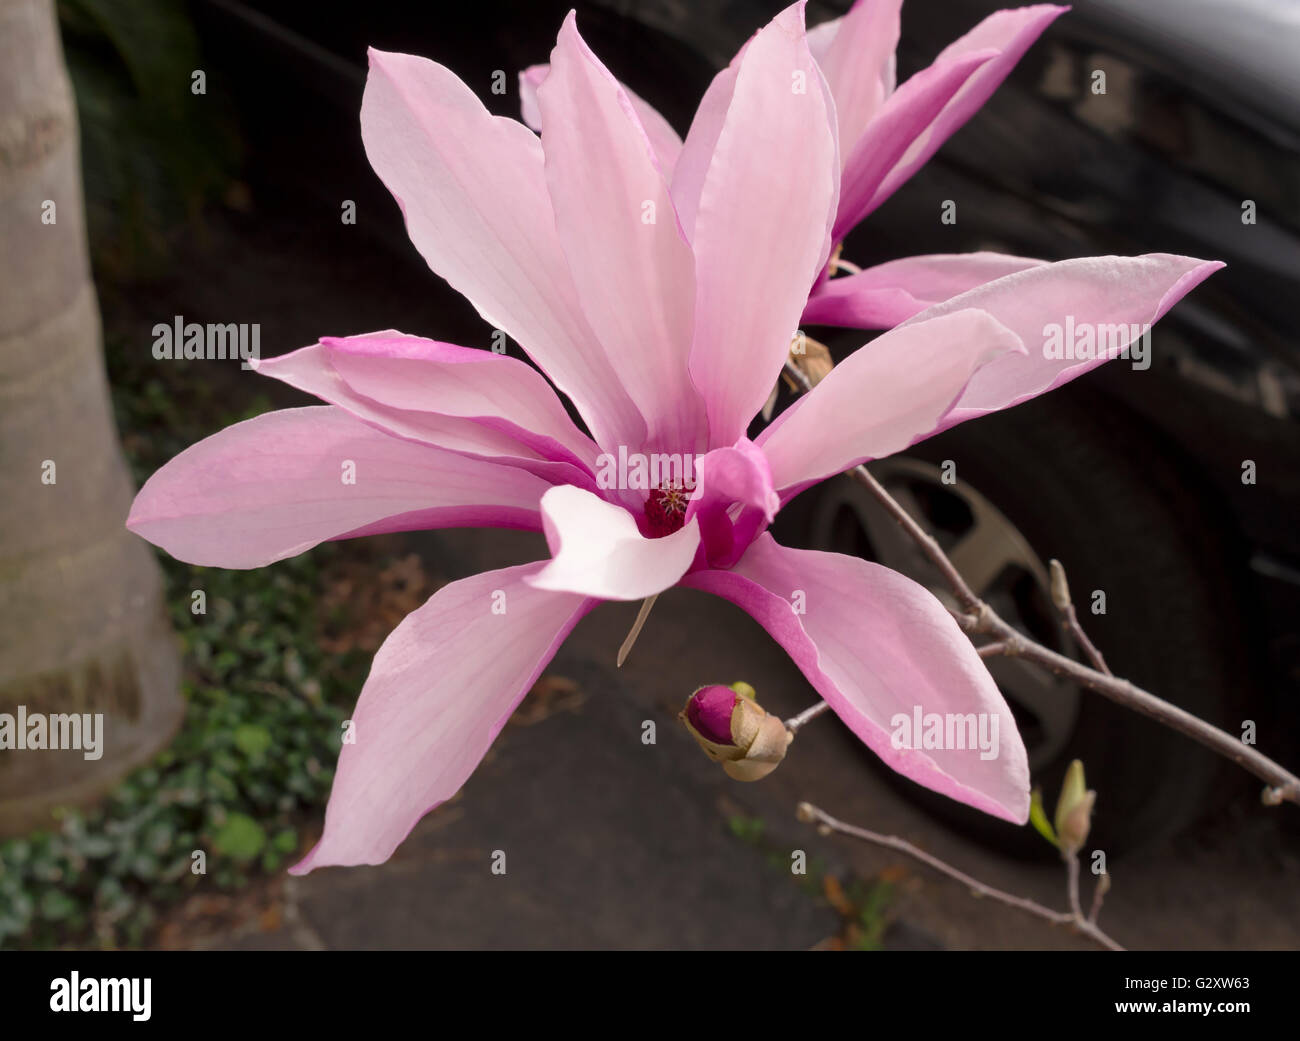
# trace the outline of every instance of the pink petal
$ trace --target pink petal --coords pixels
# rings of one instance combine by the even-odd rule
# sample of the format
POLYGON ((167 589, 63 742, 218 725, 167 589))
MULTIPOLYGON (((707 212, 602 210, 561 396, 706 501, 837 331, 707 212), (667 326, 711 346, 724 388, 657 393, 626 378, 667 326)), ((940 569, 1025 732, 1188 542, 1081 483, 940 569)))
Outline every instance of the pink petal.
POLYGON ((803 313, 803 323, 871 329, 889 329, 933 305, 1002 276, 1032 267, 1046 265, 1046 261, 987 252, 964 254, 917 255, 868 268, 857 274, 834 278, 821 284, 810 299, 803 313))
POLYGON ((345 409, 376 428, 401 437, 478 458, 520 467, 553 483, 593 483, 592 472, 599 449, 573 425, 548 383, 522 361, 491 353, 389 331, 346 338, 324 338, 319 344, 253 363, 258 371, 345 409))
POLYGON ((549 458, 565 454, 586 466, 594 466, 599 450, 595 443, 578 429, 547 381, 526 363, 512 357, 394 332, 384 334, 323 339, 332 366, 356 392, 397 408, 470 419, 506 430, 549 458))
POLYGON ((810 51, 815 59, 819 64, 823 63, 844 21, 844 17, 840 16, 807 28, 806 36, 810 51))
POLYGON ((484 319, 517 340, 557 386, 572 399, 598 441, 611 444, 639 444, 645 433, 644 420, 620 384, 616 371, 586 321, 559 242, 538 139, 519 122, 491 116, 470 89, 444 67, 420 58, 371 50, 371 67, 362 104, 362 137, 371 164, 402 207, 410 237, 432 269, 472 302, 484 319))
POLYGON ((748 45, 746 43, 728 66, 715 75, 698 105, 671 179, 671 192, 679 221, 688 239, 693 239, 701 191, 731 104, 740 63, 748 45))
POLYGON ((848 14, 838 21, 836 31, 817 58, 834 98, 842 154, 847 156, 885 100, 891 89, 892 64, 899 37, 901 0, 858 0, 848 14))
POLYGON ((987 313, 969 309, 933 320, 899 327, 852 353, 810 392, 779 417, 756 440, 770 463, 774 487, 784 492, 843 471, 858 463, 895 453, 930 432, 951 407, 979 367, 1010 351, 1024 351, 1019 338, 987 313))
POLYGON ((1223 265, 1219 262, 1165 254, 1151 254, 1138 257, 1102 257, 1073 259, 1031 268, 990 282, 930 308, 903 324, 899 331, 962 309, 977 308, 987 311, 1016 334, 1024 343, 1028 353, 1008 354, 979 370, 938 429, 1017 404, 1066 383, 1114 357, 1133 339, 1132 326, 1150 327, 1190 290, 1223 265), (1048 325, 1064 326, 1070 320, 1078 327, 1130 327, 1102 356, 1084 360, 1047 357, 1048 325))
MULTIPOLYGON (((664 117, 651 105, 625 85, 621 85, 649 140, 660 168, 665 178, 671 179, 674 168, 682 148, 682 140, 664 117)), ((550 71, 549 64, 533 65, 519 74, 521 96, 521 115, 524 123, 540 133, 542 115, 537 99, 537 90, 550 71)))
POLYGON ((708 404, 711 446, 733 445, 763 405, 778 377, 809 290, 825 262, 829 244, 829 219, 834 210, 837 188, 837 152, 820 75, 804 41, 802 3, 789 7, 750 41, 738 66, 734 90, 704 181, 693 235, 697 286, 691 374, 708 404))
POLYGON ((290 872, 297 875, 330 865, 378 864, 386 861, 422 816, 453 796, 471 775, 510 716, 572 628, 594 603, 581 597, 537 590, 526 582, 542 565, 530 564, 481 574, 446 585, 400 623, 377 652, 351 720, 355 742, 343 745, 319 843, 290 872))
POLYGON ((553 558, 540 573, 527 580, 537 588, 581 594, 607 600, 639 600, 674 586, 692 564, 700 541, 698 526, 693 520, 674 533, 658 538, 644 538, 630 512, 577 487, 563 486, 552 488, 541 499, 543 526, 553 558))
MULTIPOLYGON (((837 239, 887 198, 934 154, 936 150, 984 104, 1046 27, 1070 8, 1051 5, 1037 5, 997 11, 941 52, 931 67, 902 85, 881 110, 881 116, 891 106, 910 97, 912 81, 925 77, 930 84, 949 79, 941 72, 948 66, 964 66, 971 62, 972 56, 993 54, 992 60, 977 63, 967 76, 959 76, 960 88, 946 100, 940 112, 914 124, 911 142, 905 151, 878 180, 878 185, 868 198, 855 193, 852 213, 842 207, 836 233, 837 239), (941 74, 931 79, 930 74, 937 71, 941 74)), ((850 178, 846 167, 846 185, 850 178)))
POLYGON ((326 540, 383 530, 486 525, 533 529, 539 526, 538 504, 549 483, 522 470, 467 458, 383 434, 338 408, 323 406, 274 411, 228 427, 182 452, 147 480, 132 505, 127 527, 177 558, 198 565, 250 569, 295 555, 326 540), (349 462, 356 479, 345 484, 349 462))
POLYGON ((687 510, 686 519, 698 518, 706 559, 715 567, 729 567, 744 551, 760 531, 772 522, 780 506, 780 498, 774 489, 767 457, 754 443, 743 437, 736 445, 713 450, 702 457, 697 464, 697 485, 687 510))
POLYGON ((1012 715, 982 661, 946 609, 926 588, 880 565, 837 554, 785 549, 763 534, 731 571, 698 571, 687 577, 682 584, 716 594, 744 608, 787 650, 804 675, 848 727, 890 767, 918 783, 1002 819, 1022 824, 1029 815, 1029 774, 1026 753, 1012 715), (987 759, 978 747, 934 749, 895 747, 892 739, 902 715, 910 721, 919 706, 921 713, 983 717, 990 739, 996 719, 996 754, 987 759))
POLYGON ((982 68, 997 57, 997 50, 987 49, 954 56, 952 60, 932 65, 913 76, 888 98, 856 142, 842 142, 844 156, 841 193, 832 237, 838 242, 883 200, 879 187, 917 142, 927 140, 929 130, 952 99, 982 68))
POLYGON ((649 141, 620 85, 581 40, 571 12, 560 31, 549 73, 537 94, 546 131, 543 136, 548 182, 562 244, 588 320, 649 427, 647 444, 630 448, 679 453, 696 451, 706 436, 704 406, 688 375, 694 298, 694 266, 690 247, 680 233, 665 179, 658 168, 649 141))

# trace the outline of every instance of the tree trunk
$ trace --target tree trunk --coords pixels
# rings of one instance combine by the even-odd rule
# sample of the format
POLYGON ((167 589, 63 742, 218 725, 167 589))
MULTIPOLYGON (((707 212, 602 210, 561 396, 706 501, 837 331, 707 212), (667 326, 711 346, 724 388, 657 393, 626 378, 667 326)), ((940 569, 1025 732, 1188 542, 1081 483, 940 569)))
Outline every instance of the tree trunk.
POLYGON ((126 771, 151 757, 173 736, 184 709, 178 690, 178 653, 163 609, 161 574, 149 548, 123 528, 132 490, 113 422, 100 346, 100 317, 89 265, 80 174, 76 112, 51 0, 0 0, 0 373, 0 714, 0 745, 7 715, 12 736, 20 705, 27 714, 102 713, 101 758, 87 758, 87 751, 0 747, 0 835, 41 825, 54 807, 92 800, 126 771))

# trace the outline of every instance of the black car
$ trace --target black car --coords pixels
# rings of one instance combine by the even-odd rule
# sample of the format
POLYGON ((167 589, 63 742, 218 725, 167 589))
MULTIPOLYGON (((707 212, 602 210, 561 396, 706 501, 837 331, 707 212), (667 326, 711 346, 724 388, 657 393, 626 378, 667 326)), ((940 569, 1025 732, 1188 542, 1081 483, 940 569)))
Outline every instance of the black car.
MULTIPOLYGON (((1285 0, 1085 0, 1051 26, 989 102, 917 175, 848 238, 844 255, 862 266, 913 254, 991 250, 1052 260, 1099 254, 1182 253, 1228 264, 1153 329, 1149 369, 1119 360, 1041 399, 958 427, 872 469, 935 532, 978 593, 1040 641, 1072 653, 1047 597, 1047 560, 1063 561, 1085 626, 1116 672, 1281 757, 1295 756, 1300 730, 1300 425, 1300 105, 1300 13, 1285 0), (956 224, 939 220, 948 200, 956 202, 956 224)), ((500 114, 518 116, 515 72, 547 58, 568 3, 431 5, 380 2, 324 9, 315 3, 206 0, 195 5, 206 51, 229 67, 262 177, 302 167, 273 157, 307 153, 330 156, 292 187, 330 201, 363 194, 400 257, 419 266, 394 206, 367 167, 355 126, 368 46, 417 52, 449 64, 500 114)), ((1022 662, 1000 657, 989 664, 1020 721, 1035 777, 1054 791, 1070 758, 1081 757, 1103 789, 1094 838, 1112 852, 1185 826, 1227 787, 1216 758, 1188 740, 1022 662)), ((710 77, 784 2, 610 0, 577 6, 584 35, 618 75, 684 133, 710 77)), ((855 484, 841 477, 798 498, 777 522, 782 540, 876 558, 942 590, 912 546, 855 484)), ((900 82, 999 5, 982 0, 908 0, 903 13, 900 82)), ((962 826, 986 831, 1003 847, 1036 840, 1018 831, 900 780, 923 802, 962 826)), ((809 328, 841 358, 874 334, 809 328)), ((843 13, 848 2, 809 4, 809 24, 843 13)))

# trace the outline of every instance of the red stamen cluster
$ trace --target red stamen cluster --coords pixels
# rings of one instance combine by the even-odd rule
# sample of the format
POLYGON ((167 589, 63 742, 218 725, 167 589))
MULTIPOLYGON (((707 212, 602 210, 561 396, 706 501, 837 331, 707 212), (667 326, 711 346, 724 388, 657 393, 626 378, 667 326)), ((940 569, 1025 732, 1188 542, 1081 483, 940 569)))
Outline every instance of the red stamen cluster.
POLYGON ((664 487, 651 490, 646 502, 645 512, 651 537, 660 537, 673 533, 683 527, 689 500, 689 493, 678 484, 670 484, 664 487))

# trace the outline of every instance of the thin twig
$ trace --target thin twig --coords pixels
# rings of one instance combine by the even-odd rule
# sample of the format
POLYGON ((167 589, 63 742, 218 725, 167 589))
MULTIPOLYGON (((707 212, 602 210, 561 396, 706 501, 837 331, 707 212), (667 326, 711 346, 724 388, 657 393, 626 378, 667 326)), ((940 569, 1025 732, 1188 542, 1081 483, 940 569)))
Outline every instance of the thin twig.
MULTIPOLYGON (((1030 639, 1011 626, 973 592, 935 539, 900 505, 864 466, 859 465, 848 471, 849 476, 863 486, 901 526, 943 576, 960 607, 953 612, 961 628, 969 634, 990 635, 1003 646, 1002 653, 1020 656, 1132 709, 1204 745, 1267 783, 1261 799, 1267 805, 1276 805, 1284 801, 1300 804, 1300 778, 1228 733, 1120 678, 1070 659, 1030 639)), ((809 379, 788 360, 784 372, 806 392, 812 388, 809 379)))
POLYGON ((1069 586, 1064 567, 1059 560, 1053 559, 1049 562, 1051 594, 1054 605, 1062 617, 1062 626, 1080 646, 1095 669, 1108 676, 1113 675, 1102 654, 1082 628, 1070 595, 1069 586))
POLYGON ((1109 873, 1103 872, 1099 877, 1094 888, 1093 899, 1088 918, 1089 922, 1095 924, 1099 915, 1105 896, 1111 885, 1109 873))
POLYGON ((1083 917, 1079 893, 1079 877, 1080 873, 1077 852, 1072 851, 1064 855, 1067 872, 1067 895, 1068 905, 1073 915, 1079 918, 1083 917))
POLYGON ((793 717, 785 721, 786 729, 793 733, 798 731, 803 725, 815 718, 830 707, 828 702, 821 701, 793 717))
POLYGON ((842 822, 805 801, 798 806, 798 819, 811 823, 815 822, 822 828, 905 854, 967 887, 971 892, 1033 915, 1054 925, 1068 925, 1107 949, 1119 951, 1124 949, 1092 922, 1083 917, 1081 912, 1062 912, 1053 910, 1030 899, 1011 894, 980 881, 915 846, 901 837, 877 833, 842 822))
POLYGON ((1009 646, 1008 652, 1024 658, 1146 716, 1194 740, 1243 768, 1268 784, 1263 796, 1266 805, 1276 805, 1283 801, 1300 803, 1300 779, 1272 760, 1230 734, 1122 679, 1102 673, 1030 640, 988 609, 982 620, 976 623, 974 631, 987 633, 999 638, 1009 646))

